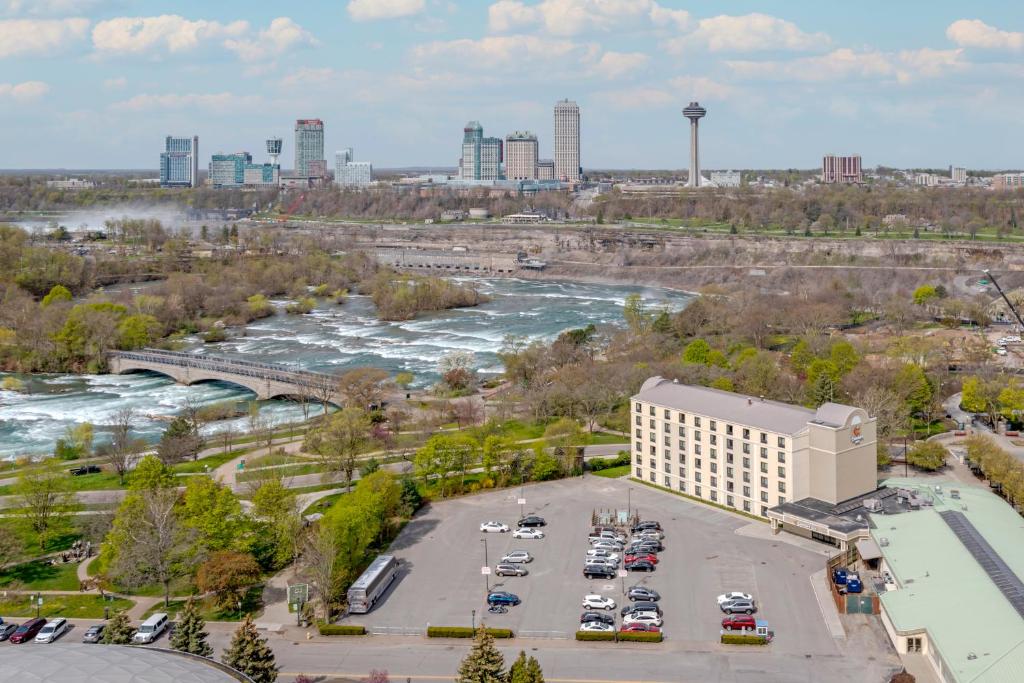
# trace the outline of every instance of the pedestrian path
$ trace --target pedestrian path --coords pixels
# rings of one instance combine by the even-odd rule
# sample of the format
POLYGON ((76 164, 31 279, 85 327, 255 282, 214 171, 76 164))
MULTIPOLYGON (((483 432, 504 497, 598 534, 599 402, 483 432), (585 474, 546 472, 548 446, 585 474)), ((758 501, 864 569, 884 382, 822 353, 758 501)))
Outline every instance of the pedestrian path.
POLYGON ((810 576, 811 585, 829 633, 835 640, 846 640, 846 633, 830 591, 827 586, 826 568, 823 568, 810 576))

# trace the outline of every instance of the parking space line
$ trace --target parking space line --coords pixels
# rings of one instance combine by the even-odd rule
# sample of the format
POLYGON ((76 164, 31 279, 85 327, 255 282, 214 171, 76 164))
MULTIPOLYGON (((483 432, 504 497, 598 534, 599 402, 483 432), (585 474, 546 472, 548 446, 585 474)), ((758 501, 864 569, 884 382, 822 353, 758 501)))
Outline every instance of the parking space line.
MULTIPOLYGON (((672 683, 663 681, 656 681, 649 679, 636 680, 624 679, 563 678, 553 678, 545 676, 544 680, 553 683, 672 683)), ((456 676, 418 674, 412 675, 401 673, 389 672, 388 674, 391 679, 398 680, 402 679, 452 681, 456 680, 456 676)), ((315 676, 322 677, 327 676, 331 677, 350 678, 356 680, 362 680, 367 675, 363 673, 328 672, 318 672, 315 676)), ((289 672, 281 671, 278 676, 290 676, 309 675, 303 672, 289 672)))

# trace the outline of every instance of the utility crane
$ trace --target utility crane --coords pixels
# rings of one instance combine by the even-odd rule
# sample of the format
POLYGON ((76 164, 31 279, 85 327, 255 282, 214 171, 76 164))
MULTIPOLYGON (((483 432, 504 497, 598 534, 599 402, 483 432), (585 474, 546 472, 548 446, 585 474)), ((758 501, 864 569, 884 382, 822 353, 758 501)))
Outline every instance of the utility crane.
POLYGON ((305 193, 300 193, 297 198, 295 198, 279 216, 277 220, 282 223, 288 221, 292 214, 298 209, 305 197, 305 193))
POLYGON ((1024 321, 1017 309, 1007 296, 999 284, 995 276, 989 269, 986 269, 982 272, 989 278, 996 288, 998 292, 1007 305, 1010 311, 1016 319, 1022 331, 1024 331, 1024 321))

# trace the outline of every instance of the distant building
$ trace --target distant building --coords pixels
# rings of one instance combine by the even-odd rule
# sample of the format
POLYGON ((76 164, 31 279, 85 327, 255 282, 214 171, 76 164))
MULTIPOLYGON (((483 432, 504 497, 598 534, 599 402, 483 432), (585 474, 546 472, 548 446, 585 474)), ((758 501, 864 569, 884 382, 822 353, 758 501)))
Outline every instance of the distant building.
POLYGON ((492 137, 484 138, 482 125, 477 121, 469 121, 464 128, 464 135, 460 165, 459 180, 493 181, 502 179, 503 146, 501 139, 492 137))
POLYGON ((950 166, 950 177, 953 183, 963 185, 967 183, 967 168, 950 166))
POLYGON ((277 187, 280 183, 280 167, 276 164, 267 163, 263 164, 246 164, 244 172, 244 180, 243 182, 245 187, 277 187))
POLYGON ((77 178, 70 178, 59 180, 46 180, 46 186, 51 189, 66 190, 78 190, 91 189, 95 187, 95 183, 89 180, 77 178))
POLYGON ((933 173, 916 173, 914 176, 914 181, 916 185, 928 187, 937 187, 940 183, 938 175, 933 173))
POLYGON ((295 124, 295 161, 294 170, 296 176, 318 177, 322 179, 326 174, 326 163, 324 153, 324 125, 321 119, 298 119, 295 124))
POLYGON ((996 174, 993 178, 992 187, 995 189, 1016 189, 1024 187, 1024 173, 1002 173, 996 174))
POLYGON ((711 171, 710 176, 711 185, 719 187, 740 187, 741 183, 741 173, 737 171, 728 170, 730 171, 711 171))
POLYGON ((823 158, 822 171, 822 182, 826 184, 859 184, 863 182, 862 166, 860 155, 846 156, 828 155, 823 158))
POLYGON ((367 186, 372 182, 372 164, 368 162, 358 162, 354 160, 353 148, 347 148, 336 153, 335 162, 335 183, 340 186, 352 187, 367 186))
POLYGON ((160 156, 160 186, 165 187, 196 187, 198 183, 198 136, 186 137, 165 136, 165 149, 160 156))
POLYGON ((538 163, 539 149, 537 137, 533 133, 517 131, 507 136, 505 142, 505 177, 509 180, 538 180, 538 163))
POLYGON ((580 132, 580 110, 577 103, 566 99, 556 103, 554 110, 554 171, 555 179, 567 182, 578 182, 581 177, 580 132))
POLYGON ((212 155, 209 165, 209 183, 215 187, 241 187, 244 183, 246 166, 252 163, 252 155, 246 152, 240 152, 231 154, 220 153, 212 155))
POLYGON ((555 165, 553 160, 539 160, 537 165, 538 173, 537 180, 555 180, 555 165))

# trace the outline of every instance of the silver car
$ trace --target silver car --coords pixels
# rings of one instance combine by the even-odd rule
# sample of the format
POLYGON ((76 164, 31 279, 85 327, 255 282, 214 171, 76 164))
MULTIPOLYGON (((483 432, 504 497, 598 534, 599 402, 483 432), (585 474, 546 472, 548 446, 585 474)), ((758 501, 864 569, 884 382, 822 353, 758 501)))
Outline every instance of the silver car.
POLYGON ((722 611, 728 614, 744 613, 749 615, 757 611, 756 603, 752 600, 734 599, 722 603, 720 607, 722 611))
POLYGON ((528 574, 528 570, 520 564, 503 562, 498 564, 495 569, 495 574, 498 576, 525 576, 528 574))
POLYGON ((501 563, 527 563, 532 562, 533 559, 529 552, 524 550, 514 550, 504 555, 501 559, 501 563))
POLYGON ((617 568, 619 564, 617 559, 614 560, 607 557, 586 557, 586 565, 601 565, 613 568, 617 568))

